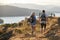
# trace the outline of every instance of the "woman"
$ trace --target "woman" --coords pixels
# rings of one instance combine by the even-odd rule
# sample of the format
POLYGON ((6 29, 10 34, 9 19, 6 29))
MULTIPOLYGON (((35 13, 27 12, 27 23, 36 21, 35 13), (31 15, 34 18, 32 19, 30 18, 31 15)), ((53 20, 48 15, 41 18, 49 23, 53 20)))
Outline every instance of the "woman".
POLYGON ((35 28, 36 22, 36 18, 35 13, 34 11, 30 17, 31 21, 30 24, 31 22, 32 31, 32 35, 33 35, 35 28))

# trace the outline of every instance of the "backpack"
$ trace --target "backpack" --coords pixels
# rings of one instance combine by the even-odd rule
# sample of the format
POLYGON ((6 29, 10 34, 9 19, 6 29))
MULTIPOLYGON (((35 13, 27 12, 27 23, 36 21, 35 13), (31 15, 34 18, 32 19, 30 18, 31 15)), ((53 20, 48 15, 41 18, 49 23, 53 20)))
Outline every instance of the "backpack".
POLYGON ((43 14, 41 16, 41 21, 46 21, 46 16, 47 15, 43 14))
POLYGON ((31 24, 32 23, 36 20, 35 19, 34 16, 31 16, 29 20, 31 24))

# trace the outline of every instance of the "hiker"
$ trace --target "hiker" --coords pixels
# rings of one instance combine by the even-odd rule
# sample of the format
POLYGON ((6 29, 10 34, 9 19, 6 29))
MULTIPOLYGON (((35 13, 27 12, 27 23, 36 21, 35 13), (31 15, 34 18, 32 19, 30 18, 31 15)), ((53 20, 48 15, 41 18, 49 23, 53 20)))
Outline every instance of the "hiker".
POLYGON ((55 13, 54 16, 55 18, 55 13))
POLYGON ((46 27, 47 15, 45 12, 45 10, 42 10, 42 15, 40 17, 41 28, 40 32, 41 30, 41 33, 45 32, 46 28, 46 27))
POLYGON ((51 12, 51 17, 53 17, 53 14, 51 12))
POLYGON ((35 13, 34 11, 30 17, 30 21, 32 29, 32 35, 33 35, 35 28, 36 22, 36 18, 35 13))

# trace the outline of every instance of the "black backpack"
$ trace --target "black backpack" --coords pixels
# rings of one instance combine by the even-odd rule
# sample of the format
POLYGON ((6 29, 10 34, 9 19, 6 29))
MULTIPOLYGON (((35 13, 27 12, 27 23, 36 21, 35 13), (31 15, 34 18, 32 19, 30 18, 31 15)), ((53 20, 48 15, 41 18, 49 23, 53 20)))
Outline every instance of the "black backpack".
POLYGON ((34 16, 32 16, 27 20, 31 23, 35 22, 34 21, 34 16))
POLYGON ((47 15, 43 14, 41 16, 41 21, 46 21, 46 16, 47 15))

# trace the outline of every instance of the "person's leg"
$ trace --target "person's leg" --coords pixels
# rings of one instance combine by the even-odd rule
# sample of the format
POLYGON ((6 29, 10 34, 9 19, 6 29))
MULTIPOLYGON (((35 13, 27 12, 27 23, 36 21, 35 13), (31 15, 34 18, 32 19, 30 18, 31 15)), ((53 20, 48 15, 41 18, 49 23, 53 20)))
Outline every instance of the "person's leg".
POLYGON ((33 28, 33 24, 32 26, 32 36, 34 31, 33 28))
POLYGON ((33 25, 32 28, 32 36, 34 33, 35 29, 35 25, 33 25))
POLYGON ((46 24, 44 24, 44 33, 46 30, 46 24))
POLYGON ((43 23, 41 23, 41 33, 43 33, 43 23))

